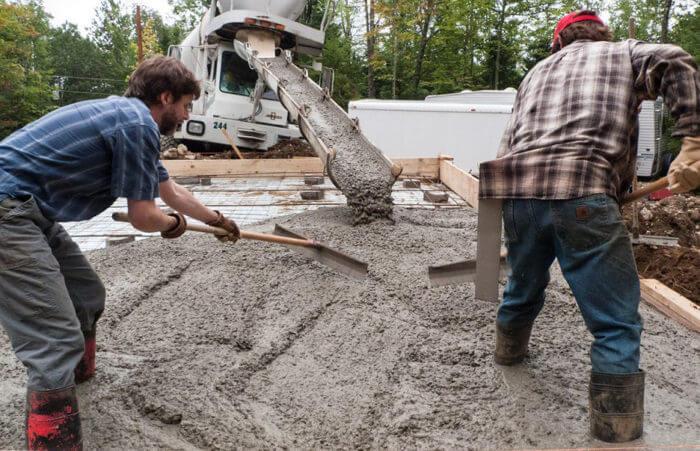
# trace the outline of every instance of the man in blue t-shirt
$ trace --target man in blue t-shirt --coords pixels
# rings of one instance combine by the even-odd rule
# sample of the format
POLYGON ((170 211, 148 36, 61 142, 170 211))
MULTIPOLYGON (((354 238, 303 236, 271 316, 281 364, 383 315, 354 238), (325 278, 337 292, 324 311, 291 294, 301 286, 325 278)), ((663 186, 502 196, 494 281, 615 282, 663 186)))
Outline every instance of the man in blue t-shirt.
POLYGON ((0 321, 10 338, 14 352, 27 368, 28 382, 26 434, 29 449, 80 449, 82 441, 75 386, 93 376, 95 369, 95 325, 104 307, 105 289, 94 270, 58 221, 84 220, 98 215, 120 197, 127 198, 129 219, 134 227, 145 232, 160 231, 163 238, 178 238, 186 229, 186 215, 229 231, 220 240, 234 242, 240 237, 235 222, 201 204, 189 191, 172 181, 159 160, 160 134, 172 134, 177 126, 188 118, 188 106, 200 93, 199 83, 185 66, 174 58, 156 57, 143 62, 131 76, 125 96, 78 103, 61 108, 18 130, 0 143, 0 321), (164 214, 156 205, 158 196, 176 213, 164 214))

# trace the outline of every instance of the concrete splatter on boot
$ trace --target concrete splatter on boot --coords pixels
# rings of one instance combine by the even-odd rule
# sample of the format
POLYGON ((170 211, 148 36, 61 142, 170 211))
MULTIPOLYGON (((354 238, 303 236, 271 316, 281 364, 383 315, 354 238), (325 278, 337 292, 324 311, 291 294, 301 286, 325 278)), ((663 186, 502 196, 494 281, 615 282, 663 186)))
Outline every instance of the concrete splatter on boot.
POLYGON ((85 345, 84 348, 84 353, 82 358, 75 369, 75 383, 78 384, 82 383, 94 377, 96 365, 95 361, 96 355, 96 328, 94 325, 91 331, 83 331, 85 345))
POLYGON ((494 359, 497 364, 509 366, 522 362, 527 354, 529 340, 532 328, 531 324, 516 328, 506 328, 496 323, 496 346, 494 355, 494 359))
POLYGON ((27 448, 31 451, 36 450, 63 450, 78 451, 82 450, 82 436, 78 404, 74 385, 63 389, 44 391, 38 391, 28 390, 27 396, 26 429, 27 448))
POLYGON ((641 437, 643 432, 644 404, 644 384, 645 374, 641 369, 638 373, 624 374, 608 374, 591 372, 589 391, 590 431, 592 436, 606 442, 627 442, 641 437))

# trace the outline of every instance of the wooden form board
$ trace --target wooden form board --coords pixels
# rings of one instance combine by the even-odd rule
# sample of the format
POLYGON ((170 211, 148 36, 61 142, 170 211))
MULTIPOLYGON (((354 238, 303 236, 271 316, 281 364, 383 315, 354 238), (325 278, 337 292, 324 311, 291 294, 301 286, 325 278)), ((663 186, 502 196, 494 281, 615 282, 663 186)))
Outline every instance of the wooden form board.
POLYGON ((464 199, 469 205, 476 209, 478 208, 478 203, 479 181, 476 177, 455 166, 453 162, 447 159, 441 159, 440 164, 439 177, 441 182, 454 192, 464 199))
MULTIPOLYGON (((162 160, 163 164, 171 176, 175 177, 198 176, 239 176, 262 175, 293 175, 300 176, 306 174, 316 173, 321 174, 324 170, 324 166, 319 158, 311 157, 307 158, 279 159, 220 160, 162 160)), ((441 161, 437 158, 414 158, 412 159, 398 159, 392 160, 403 167, 402 176, 423 177, 438 179, 441 161)))
POLYGON ((675 320, 687 328, 696 332, 700 332, 700 307, 691 301, 655 279, 641 279, 640 284, 642 299, 653 306, 666 315, 675 320))

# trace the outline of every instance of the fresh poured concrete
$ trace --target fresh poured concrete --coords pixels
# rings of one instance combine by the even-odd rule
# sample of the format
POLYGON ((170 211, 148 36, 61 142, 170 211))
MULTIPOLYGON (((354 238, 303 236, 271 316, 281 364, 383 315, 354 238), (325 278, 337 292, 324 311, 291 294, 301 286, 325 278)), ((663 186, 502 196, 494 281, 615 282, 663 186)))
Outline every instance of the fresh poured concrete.
MULTIPOLYGON (((476 256, 476 214, 467 208, 436 210, 395 208, 394 219, 353 227, 353 214, 348 207, 333 207, 281 218, 276 221, 311 238, 318 239, 369 263, 369 277, 364 283, 349 279, 282 246, 248 241, 226 246, 209 236, 189 235, 171 241, 154 238, 90 253, 89 258, 104 281, 108 292, 107 308, 98 328, 97 378, 78 387, 86 449, 213 449, 256 448, 328 449, 367 448, 378 449, 423 448, 498 449, 605 446, 588 438, 587 395, 590 338, 567 285, 555 270, 544 309, 534 327, 530 356, 522 366, 501 368, 492 362, 496 304, 474 300, 472 285, 428 288, 426 266, 476 256)), ((700 337, 643 305, 642 367, 647 371, 645 437, 627 446, 700 444, 699 415, 700 337)), ((6 335, 0 334, 0 448, 22 448, 25 371, 12 353, 6 335)), ((255 228, 270 231, 272 220, 255 228)))

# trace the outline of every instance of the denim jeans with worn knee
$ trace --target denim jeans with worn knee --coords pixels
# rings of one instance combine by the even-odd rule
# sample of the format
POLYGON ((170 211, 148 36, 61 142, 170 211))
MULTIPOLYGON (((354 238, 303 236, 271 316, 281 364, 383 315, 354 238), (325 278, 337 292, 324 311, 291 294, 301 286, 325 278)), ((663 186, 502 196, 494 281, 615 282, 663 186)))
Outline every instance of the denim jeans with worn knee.
POLYGON ((511 271, 496 321, 503 327, 517 327, 532 323, 542 308, 545 300, 545 289, 550 281, 549 268, 556 257, 575 298, 587 327, 594 337, 591 352, 592 369, 596 372, 619 374, 632 373, 639 370, 639 354, 642 325, 638 309, 640 294, 639 282, 629 234, 623 222, 617 202, 603 193, 576 199, 566 200, 509 199, 504 202, 503 214, 508 260, 511 271))

